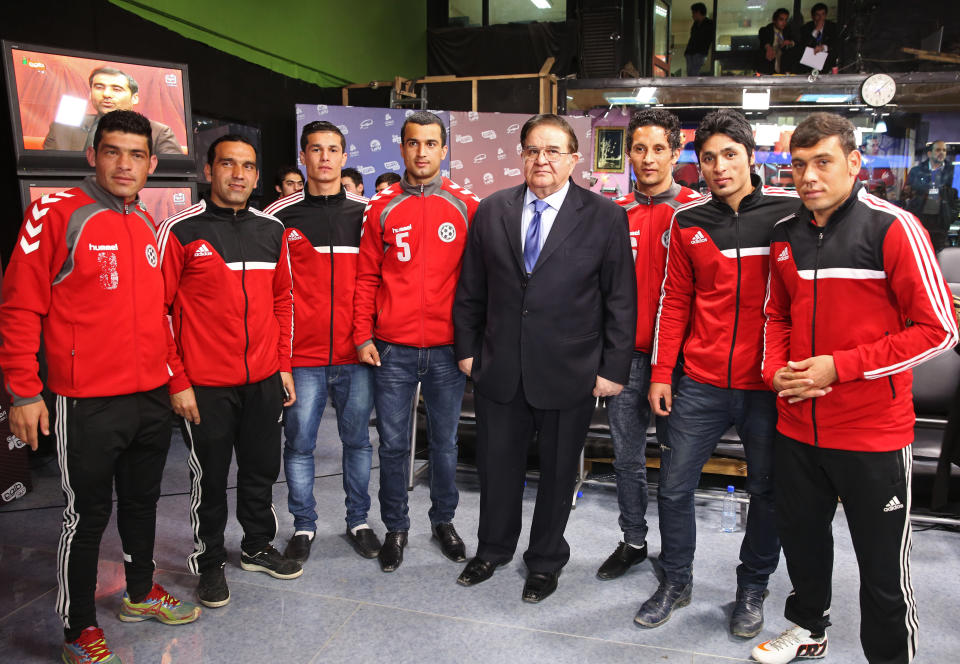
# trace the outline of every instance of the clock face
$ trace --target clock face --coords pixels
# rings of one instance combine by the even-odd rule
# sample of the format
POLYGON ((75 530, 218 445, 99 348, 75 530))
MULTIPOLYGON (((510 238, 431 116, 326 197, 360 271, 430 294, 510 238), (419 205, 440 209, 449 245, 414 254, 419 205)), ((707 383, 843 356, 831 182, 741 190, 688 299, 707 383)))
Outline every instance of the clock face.
POLYGON ((896 92, 896 84, 893 78, 886 74, 875 74, 868 77, 863 83, 861 89, 861 96, 864 102, 869 105, 875 107, 879 107, 884 106, 892 100, 896 92))

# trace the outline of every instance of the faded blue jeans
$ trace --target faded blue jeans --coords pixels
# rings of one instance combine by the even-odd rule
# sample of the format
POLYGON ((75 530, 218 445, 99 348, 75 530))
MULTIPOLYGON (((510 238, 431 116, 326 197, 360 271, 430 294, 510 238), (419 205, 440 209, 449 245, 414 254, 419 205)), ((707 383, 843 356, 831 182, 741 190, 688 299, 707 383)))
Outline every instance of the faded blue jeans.
POLYGON ((314 367, 296 367, 292 369, 297 398, 296 402, 286 410, 284 427, 285 439, 283 457, 288 489, 288 509, 294 517, 295 530, 316 531, 316 503, 313 493, 315 473, 314 454, 320 422, 329 396, 337 414, 338 433, 342 443, 342 465, 347 527, 352 528, 366 522, 370 504, 368 489, 372 455, 372 446, 369 439, 369 424, 373 403, 373 384, 371 367, 360 364, 348 364, 314 367))
POLYGON ((452 522, 460 496, 455 483, 457 459, 457 432, 466 377, 459 370, 452 346, 418 348, 375 341, 382 365, 373 369, 375 386, 374 395, 379 437, 381 518, 389 532, 409 531, 407 492, 413 402, 416 386, 420 381, 427 419, 427 435, 429 442, 431 509, 427 512, 432 525, 452 522))

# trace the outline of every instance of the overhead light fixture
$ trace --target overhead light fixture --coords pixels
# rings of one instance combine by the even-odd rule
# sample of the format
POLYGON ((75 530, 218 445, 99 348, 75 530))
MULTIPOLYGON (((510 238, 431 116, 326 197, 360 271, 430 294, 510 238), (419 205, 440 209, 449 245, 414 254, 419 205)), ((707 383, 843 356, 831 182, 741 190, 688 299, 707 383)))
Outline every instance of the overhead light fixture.
POLYGON ((649 105, 659 103, 656 97, 657 87, 640 87, 632 96, 620 95, 616 93, 608 93, 604 95, 604 99, 612 106, 617 105, 627 106, 628 105, 649 105))
POLYGON ((875 125, 874 133, 886 133, 888 129, 885 121, 882 119, 875 125))
POLYGON ((655 5, 654 10, 655 14, 664 18, 668 18, 669 14, 666 8, 659 5, 655 5))
POLYGON ((742 108, 745 110, 768 110, 770 106, 769 102, 770 98, 770 92, 769 88, 762 91, 753 91, 743 88, 742 97, 742 108))
POLYGON ((549 0, 530 0, 538 9, 551 9, 551 5, 549 0))
POLYGON ((806 103, 835 104, 849 104, 855 99, 855 95, 849 94, 812 93, 803 93, 797 98, 797 102, 806 103))

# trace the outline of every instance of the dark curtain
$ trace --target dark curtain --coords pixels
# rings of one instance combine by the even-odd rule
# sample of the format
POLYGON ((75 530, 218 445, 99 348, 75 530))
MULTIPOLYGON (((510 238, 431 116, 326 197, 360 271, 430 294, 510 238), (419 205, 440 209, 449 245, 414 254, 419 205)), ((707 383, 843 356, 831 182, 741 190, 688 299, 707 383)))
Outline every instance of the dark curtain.
POLYGON ((531 73, 538 72, 547 58, 552 56, 557 59, 550 73, 562 76, 577 72, 578 24, 575 20, 563 22, 494 25, 482 28, 440 28, 428 30, 428 75, 480 76, 531 73))

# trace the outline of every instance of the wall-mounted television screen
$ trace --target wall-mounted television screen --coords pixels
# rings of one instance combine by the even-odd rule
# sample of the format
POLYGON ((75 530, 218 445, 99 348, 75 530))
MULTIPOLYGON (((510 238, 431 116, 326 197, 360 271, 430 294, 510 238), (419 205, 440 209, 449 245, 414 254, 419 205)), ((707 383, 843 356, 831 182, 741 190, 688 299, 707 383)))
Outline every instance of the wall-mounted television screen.
MULTIPOLYGON (((165 219, 184 210, 197 200, 196 184, 192 182, 181 182, 166 180, 156 180, 150 179, 139 194, 140 200, 157 225, 165 219)), ((33 180, 28 178, 20 178, 21 199, 24 212, 31 203, 45 195, 54 194, 81 185, 83 178, 33 180)))
POLYGON ((168 63, 16 43, 4 39, 2 45, 18 170, 21 175, 66 175, 89 171, 84 152, 92 143, 98 121, 105 113, 119 109, 135 110, 150 118, 153 136, 153 149, 159 160, 156 177, 195 175, 193 140, 187 65, 168 63))

